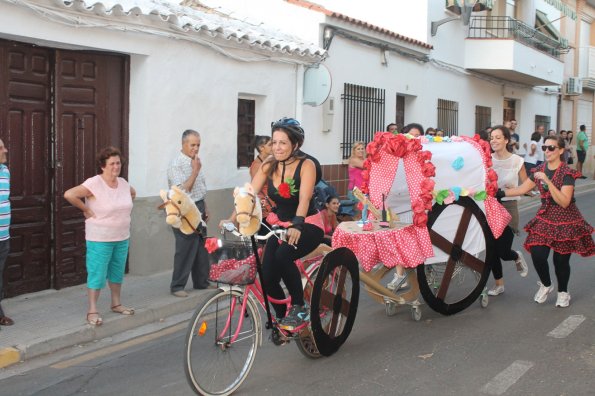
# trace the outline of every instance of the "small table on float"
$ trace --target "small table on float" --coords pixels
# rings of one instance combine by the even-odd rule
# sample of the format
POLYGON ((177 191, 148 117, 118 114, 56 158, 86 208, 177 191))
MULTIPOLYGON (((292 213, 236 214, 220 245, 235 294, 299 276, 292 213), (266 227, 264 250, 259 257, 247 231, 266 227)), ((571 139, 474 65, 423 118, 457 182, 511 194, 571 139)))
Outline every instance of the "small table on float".
POLYGON ((389 271, 394 270, 397 264, 403 265, 405 260, 401 260, 399 253, 403 253, 402 247, 408 244, 407 239, 413 235, 404 235, 403 230, 410 228, 411 224, 394 222, 390 228, 380 226, 380 221, 370 220, 371 230, 364 230, 363 226, 355 221, 348 221, 340 223, 333 234, 332 244, 333 248, 342 247, 349 248, 356 256, 360 264, 360 280, 364 283, 366 291, 375 301, 385 304, 386 314, 390 316, 395 314, 398 305, 410 305, 413 319, 417 321, 421 319, 421 314, 419 296, 419 288, 415 266, 405 267, 405 279, 410 285, 406 288, 399 291, 399 286, 393 291, 384 286, 381 281, 389 271), (402 243, 394 243, 398 239, 402 243))

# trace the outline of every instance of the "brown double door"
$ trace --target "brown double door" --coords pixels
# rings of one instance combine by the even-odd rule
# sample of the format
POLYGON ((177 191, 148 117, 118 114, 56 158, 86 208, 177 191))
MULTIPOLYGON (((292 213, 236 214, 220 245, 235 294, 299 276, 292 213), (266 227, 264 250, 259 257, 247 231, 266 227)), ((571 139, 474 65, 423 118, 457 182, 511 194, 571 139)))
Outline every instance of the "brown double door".
POLYGON ((96 174, 95 155, 100 148, 111 145, 121 148, 127 157, 128 56, 52 49, 0 40, 0 135, 8 149, 8 164, 11 174, 11 202, 12 208, 11 249, 4 273, 4 287, 7 297, 52 288, 59 288, 84 283, 86 279, 85 258, 84 219, 79 211, 62 199, 64 191, 96 174))

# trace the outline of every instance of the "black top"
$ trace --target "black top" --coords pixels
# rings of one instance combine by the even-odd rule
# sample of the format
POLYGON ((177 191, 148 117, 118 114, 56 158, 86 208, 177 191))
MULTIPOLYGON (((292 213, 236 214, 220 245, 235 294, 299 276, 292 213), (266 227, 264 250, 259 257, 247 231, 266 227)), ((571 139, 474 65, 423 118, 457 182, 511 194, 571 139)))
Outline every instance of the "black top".
MULTIPOLYGON (((563 175, 562 184, 560 187, 568 185, 575 186, 575 179, 568 173, 563 175)), ((543 171, 547 177, 552 181, 557 170, 550 170, 547 166, 547 164, 543 164, 543 171)), ((529 176, 531 180, 535 183, 543 183, 538 180, 536 181, 534 177, 534 171, 529 176)), ((544 182, 542 188, 547 191, 548 187, 544 182)), ((550 196, 550 202, 557 205, 554 199, 550 196)), ((574 195, 571 199, 571 203, 575 202, 574 195)), ((542 198, 540 202, 545 203, 546 199, 542 198)), ((536 167, 535 171, 539 171, 540 169, 536 167)))
MULTIPOLYGON (((296 190, 289 198, 285 198, 280 195, 278 190, 273 183, 272 178, 268 178, 268 193, 276 204, 276 214, 281 221, 290 221, 295 217, 299 203, 299 193, 301 181, 300 173, 302 165, 306 158, 304 158, 299 160, 298 164, 293 175, 284 175, 284 179, 291 178, 294 180, 294 186, 296 190)), ((316 213, 313 200, 310 200, 307 217, 316 213)), ((281 183, 286 182, 283 179, 281 183)), ((279 166, 283 166, 281 162, 279 166)))

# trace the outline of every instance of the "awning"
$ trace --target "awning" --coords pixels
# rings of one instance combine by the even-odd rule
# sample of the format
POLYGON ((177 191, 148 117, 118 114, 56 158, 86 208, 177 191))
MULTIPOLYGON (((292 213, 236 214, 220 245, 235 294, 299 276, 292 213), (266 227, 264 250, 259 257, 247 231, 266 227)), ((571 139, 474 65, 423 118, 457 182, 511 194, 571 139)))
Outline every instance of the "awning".
POLYGON ((472 11, 476 12, 481 11, 487 10, 491 10, 493 7, 494 0, 445 0, 445 7, 452 12, 460 15, 462 7, 465 3, 470 6, 473 5, 472 11))
POLYGON ((560 11, 566 16, 574 20, 576 20, 576 13, 574 9, 570 6, 566 4, 561 0, 543 0, 547 3, 553 6, 559 10, 560 11))

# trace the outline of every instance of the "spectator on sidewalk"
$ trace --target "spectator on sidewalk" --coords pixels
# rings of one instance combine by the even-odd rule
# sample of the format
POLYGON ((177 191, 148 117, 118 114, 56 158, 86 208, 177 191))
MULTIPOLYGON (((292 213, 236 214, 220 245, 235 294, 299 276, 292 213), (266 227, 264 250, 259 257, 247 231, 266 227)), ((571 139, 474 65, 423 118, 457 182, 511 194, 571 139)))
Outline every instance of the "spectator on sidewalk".
POLYGON ((577 144, 576 148, 577 158, 577 169, 581 174, 578 178, 585 179, 587 178, 583 174, 583 165, 585 161, 588 148, 588 138, 586 133, 586 129, 585 125, 580 125, 579 130, 577 137, 577 144))
POLYGON ((511 136, 511 140, 510 145, 512 148, 512 153, 515 154, 519 154, 520 144, 520 138, 516 130, 518 123, 516 119, 511 119, 510 122, 510 128, 509 128, 511 136))
POLYGON ((332 236, 334 232, 338 225, 337 215, 339 211, 340 205, 340 201, 338 197, 334 195, 329 195, 325 203, 325 209, 321 213, 322 222, 324 226, 324 239, 323 243, 329 246, 332 246, 332 236))
POLYGON ((568 153, 567 160, 567 164, 572 166, 575 162, 574 157, 575 159, 573 144, 573 131, 569 130, 567 131, 566 132, 566 136, 565 141, 566 147, 565 151, 569 152, 568 153))
POLYGON ((399 133, 397 124, 393 123, 389 123, 386 127, 386 131, 395 134, 399 133))
POLYGON ((105 285, 107 279, 111 294, 111 311, 125 315, 134 315, 134 309, 121 305, 121 290, 128 253, 130 232, 131 213, 136 192, 125 179, 119 177, 123 161, 120 151, 113 147, 107 147, 100 151, 97 157, 97 163, 101 173, 86 180, 81 184, 71 188, 64 193, 64 198, 71 204, 83 212, 85 220, 86 258, 88 303, 87 322, 94 327, 102 324, 102 319, 97 308, 97 303, 101 290, 105 285))
POLYGON ((424 134, 424 130, 423 126, 417 123, 411 123, 409 124, 403 128, 403 133, 412 135, 414 137, 418 137, 424 134))
MULTIPOLYGON (((6 163, 8 150, 0 138, 0 302, 3 296, 3 272, 10 248, 9 230, 11 218, 11 207, 9 198, 10 194, 10 173, 6 163)), ((5 315, 5 314, 0 304, 0 326, 9 326, 14 324, 13 320, 5 315)))
POLYGON ((571 298, 568 292, 568 284, 570 276, 570 266, 569 261, 572 253, 577 253, 584 257, 595 255, 595 244, 592 237, 593 227, 586 222, 575 204, 574 191, 575 180, 581 174, 562 163, 561 157, 565 148, 565 142, 562 138, 554 137, 547 137, 543 148, 547 161, 542 165, 535 168, 529 178, 519 187, 496 192, 498 197, 523 195, 537 185, 541 194, 541 206, 536 215, 524 228, 528 235, 524 245, 525 249, 531 252, 532 260, 536 271, 540 279, 539 288, 533 299, 538 303, 543 303, 554 288, 551 281, 548 260, 549 253, 553 250, 553 260, 558 286, 558 294, 555 307, 568 307, 571 298))
MULTIPOLYGON (((201 233, 184 234, 179 229, 172 227, 175 240, 175 252, 170 292, 177 297, 187 297, 188 293, 184 289, 191 274, 194 289, 205 289, 209 287, 208 279, 210 267, 208 254, 204 246, 204 240, 207 232, 206 227, 199 225, 197 230, 201 233)), ((167 171, 168 187, 177 186, 187 193, 200 211, 204 220, 208 221, 209 215, 205 200, 207 192, 206 180, 202 167, 202 163, 198 154, 201 143, 201 137, 197 131, 189 129, 182 133, 182 149, 170 163, 167 171)))
MULTIPOLYGON (((534 132, 531 137, 531 140, 527 148, 526 153, 524 159, 524 163, 526 171, 526 174, 530 174, 533 168, 537 167, 537 153, 539 141, 541 140, 541 136, 538 132, 534 132)), ((539 195, 536 188, 535 188, 525 195, 532 196, 539 195)))

